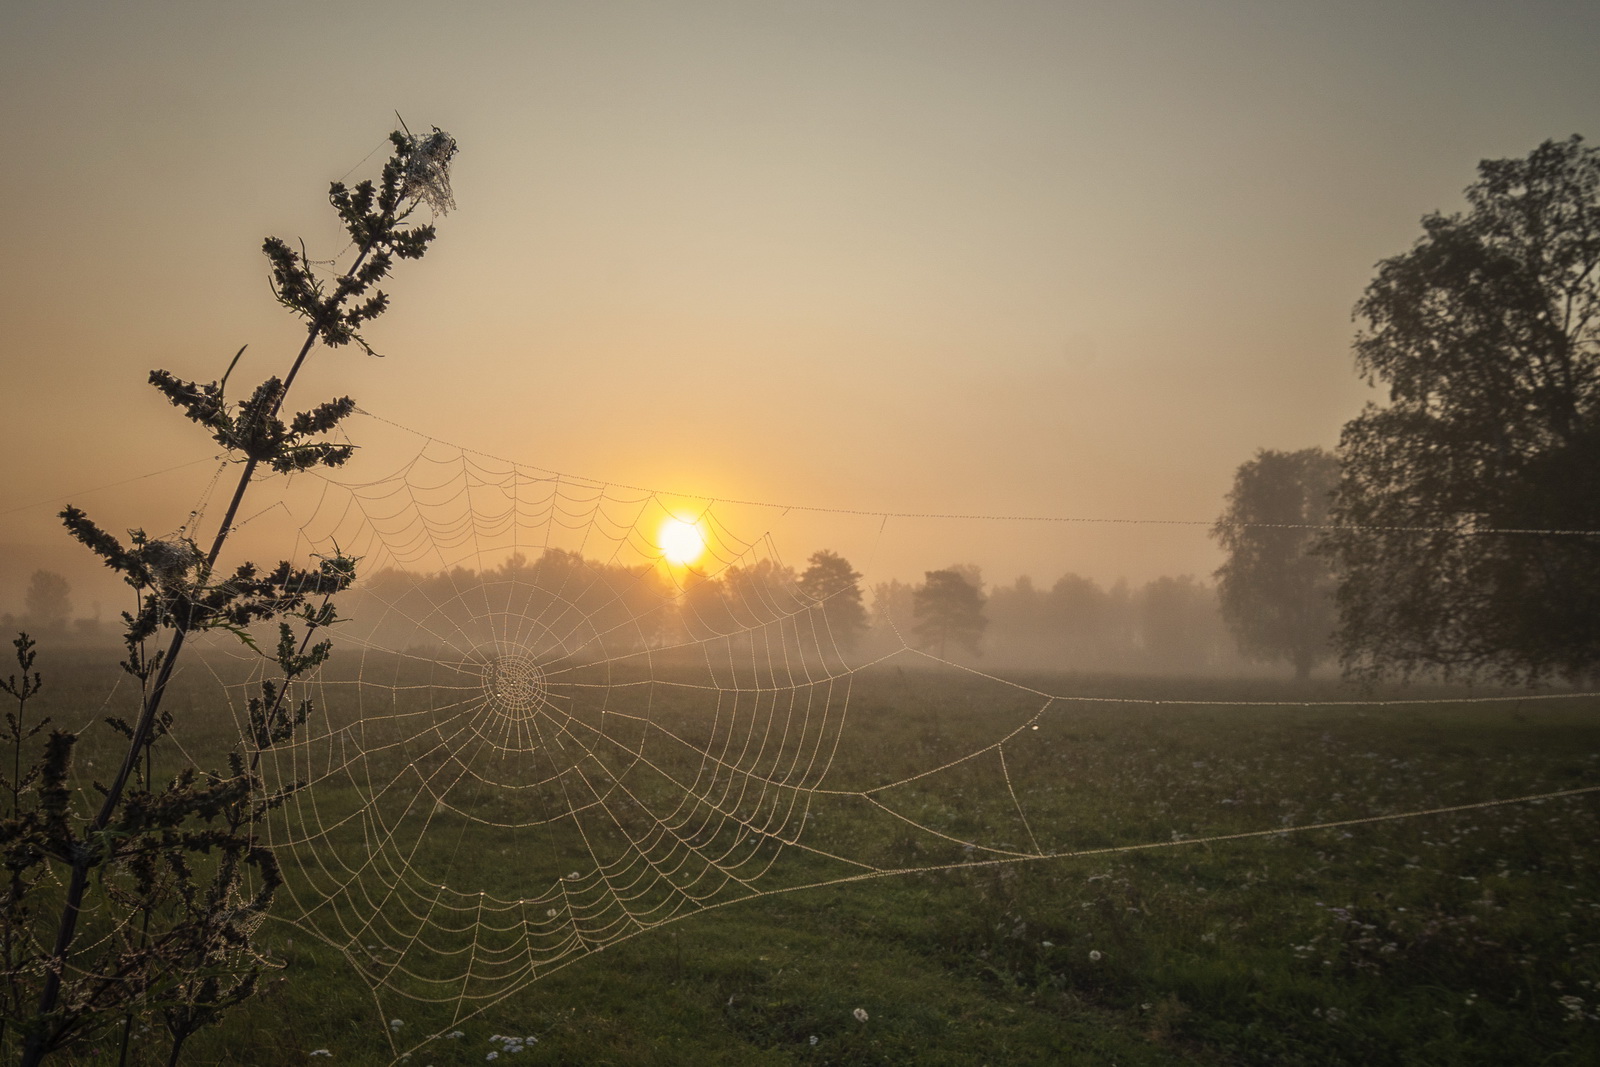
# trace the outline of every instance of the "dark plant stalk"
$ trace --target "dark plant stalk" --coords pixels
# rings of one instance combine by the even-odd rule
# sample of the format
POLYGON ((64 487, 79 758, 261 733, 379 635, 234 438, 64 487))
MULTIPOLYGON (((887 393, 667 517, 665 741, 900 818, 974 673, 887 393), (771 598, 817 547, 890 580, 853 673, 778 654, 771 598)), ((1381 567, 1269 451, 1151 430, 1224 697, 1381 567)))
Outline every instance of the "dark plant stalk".
MULTIPOLYGON (((303 672, 297 671, 292 673, 286 672, 282 685, 278 687, 272 704, 263 711, 262 723, 269 726, 281 712, 289 690, 289 684, 303 672)), ((223 889, 230 884, 237 868, 237 855, 231 852, 224 855, 221 868, 213 882, 214 888, 223 889)), ((167 1067, 176 1067, 183 1046, 196 1030, 188 1029, 174 1035, 167 1067)), ((247 771, 253 780, 259 770, 264 746, 258 737, 253 745, 247 771)), ((240 807, 230 811, 228 818, 229 834, 235 834, 248 817, 247 809, 240 807)), ((297 657, 304 657, 311 646, 313 638, 320 626, 314 622, 309 624, 297 650, 297 657)), ((325 611, 332 598, 330 594, 323 597, 322 606, 325 611)), ((213 911, 221 902, 214 899, 210 904, 213 911)), ((253 843, 256 839, 253 829, 249 840, 253 843)))
MULTIPOLYGON (((127 1067, 131 1046, 131 1037, 136 1016, 131 1004, 125 1018, 120 1043, 118 1059, 118 1067, 127 1067)), ((145 749, 145 764, 143 780, 147 787, 153 781, 154 769, 154 761, 153 746, 147 745, 145 749)), ((141 923, 139 943, 141 952, 148 946, 149 940, 150 913, 147 908, 141 915, 141 923)), ((145 697, 141 697, 141 708, 145 702, 145 697)), ((235 364, 239 357, 235 356, 235 364)), ((142 693, 145 687, 141 685, 142 693)))
MULTIPOLYGON (((118 1063, 119 1067, 126 1067, 130 1050, 131 1035, 134 1019, 134 1015, 131 1009, 126 1015, 119 1047, 118 1063)), ((141 933, 147 937, 147 929, 141 933)))
MULTIPOLYGON (((143 706, 124 759, 86 836, 92 839, 110 824, 141 752, 145 749, 155 720, 188 632, 187 626, 180 622, 174 632, 147 700, 143 706)), ((57 1009, 64 974, 77 928, 91 868, 98 858, 93 848, 85 845, 74 855, 58 928, 35 1018, 43 1022, 57 1009)), ((251 455, 246 462, 201 570, 201 582, 207 580, 223 548, 259 460, 251 455)), ((285 380, 263 421, 274 419, 325 324, 315 317, 285 380)), ((41 1025, 29 1036, 21 1062, 23 1067, 37 1067, 48 1051, 47 1029, 41 1025)), ((346 276, 353 277, 371 252, 379 236, 373 235, 363 245, 346 276)), ((384 221, 393 223, 398 205, 384 214, 384 221)))

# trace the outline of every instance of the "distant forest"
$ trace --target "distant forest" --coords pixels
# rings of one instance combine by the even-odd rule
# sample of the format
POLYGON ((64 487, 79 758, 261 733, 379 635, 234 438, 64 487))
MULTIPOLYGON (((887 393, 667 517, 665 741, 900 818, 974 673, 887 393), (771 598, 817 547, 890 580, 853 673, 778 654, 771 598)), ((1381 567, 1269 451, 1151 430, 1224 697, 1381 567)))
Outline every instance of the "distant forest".
MULTIPOLYGON (((346 637, 387 648, 465 654, 473 647, 502 641, 587 660, 721 640, 743 648, 779 640, 817 656, 837 655, 853 663, 875 658, 909 644, 966 663, 996 667, 1173 674, 1237 673, 1254 669, 1238 653, 1220 614, 1215 586, 1189 576, 1162 577, 1136 588, 1122 581, 1107 587, 1080 575, 1066 574, 1045 588, 1025 576, 1008 585, 987 587, 977 565, 955 565, 935 574, 957 575, 976 591, 978 637, 939 649, 929 634, 928 611, 918 614, 918 596, 929 584, 896 580, 867 584, 840 557, 818 552, 842 565, 833 576, 848 578, 818 589, 815 564, 803 572, 765 559, 706 575, 692 568, 604 564, 558 548, 531 559, 521 555, 481 571, 463 567, 426 573, 384 568, 368 575, 340 599, 346 637)), ((107 621, 75 617, 68 581, 51 571, 33 575, 23 616, 5 615, 0 626, 78 642, 110 641, 116 632, 107 621)))

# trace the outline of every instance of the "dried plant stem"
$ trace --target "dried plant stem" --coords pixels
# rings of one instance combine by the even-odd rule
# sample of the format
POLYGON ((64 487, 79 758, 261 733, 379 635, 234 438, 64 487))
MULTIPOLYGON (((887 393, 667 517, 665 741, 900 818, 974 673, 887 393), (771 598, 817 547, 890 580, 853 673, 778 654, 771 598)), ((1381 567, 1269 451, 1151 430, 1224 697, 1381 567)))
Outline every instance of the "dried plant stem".
MULTIPOLYGON (((388 307, 387 295, 373 288, 399 259, 420 258, 435 235, 433 225, 402 226, 419 202, 440 213, 452 206, 447 178, 456 142, 437 128, 427 138, 393 132, 394 151, 379 184, 333 182, 328 195, 357 248, 349 268, 327 287, 307 257, 274 236, 263 241, 279 302, 307 322, 307 334, 284 379, 268 378, 245 401, 229 402, 225 389, 239 355, 218 382, 187 382, 163 370, 151 371, 150 382, 242 463, 239 476, 207 553, 188 539, 156 542, 137 529, 129 550, 75 507, 61 513, 70 532, 139 591, 139 608, 127 618, 125 670, 141 682, 136 721, 108 720, 127 740, 124 756, 94 815, 77 830, 71 827, 70 749, 76 734, 52 733, 46 759, 57 801, 27 856, 68 867, 49 949, 31 958, 41 969, 37 1008, 22 1049, 22 1067, 33 1067, 77 1035, 122 1017, 121 1059, 130 1055, 135 1016, 158 1008, 150 982, 176 979, 180 1000, 164 1008, 175 1064, 189 1035, 253 992, 258 967, 249 965, 224 989, 207 975, 250 947, 230 903, 252 868, 260 875, 257 890, 244 911, 262 915, 282 879, 272 855, 257 848, 255 824, 286 792, 257 800, 262 749, 291 736, 312 709, 308 699, 289 713, 283 708, 290 684, 325 660, 331 644, 312 641, 316 631, 338 620, 328 598, 354 580, 354 561, 336 554, 311 571, 294 571, 286 561, 268 575, 246 562, 224 581, 212 580, 218 560, 235 527, 244 497, 262 464, 282 474, 345 463, 355 446, 317 440, 355 410, 346 396, 279 420, 285 400, 314 346, 355 344, 375 355, 358 330, 388 307), (191 764, 157 796, 153 786, 153 748, 173 722, 161 707, 191 631, 224 627, 254 646, 247 627, 279 616, 299 618, 307 628, 297 652, 289 623, 279 622, 281 684, 263 683, 263 698, 251 701, 252 754, 231 751, 229 772, 203 775, 191 764), (93 872, 112 873, 125 860, 134 888, 107 889, 143 916, 129 949, 104 969, 69 970, 93 872), (225 815, 222 851, 202 907, 195 911, 193 875, 182 857, 186 851, 212 852, 218 831, 182 830, 189 819, 213 820, 220 804, 225 815), (190 909, 157 935, 149 925, 165 893, 153 871, 156 855, 166 855, 190 909), (158 802, 157 836, 139 799, 147 794, 158 802), (165 648, 147 657, 145 641, 165 633, 165 648), (78 985, 89 989, 87 1001, 77 1000, 78 985), (320 608, 306 600, 321 593, 320 608)), ((13 808, 18 804, 21 744, 13 769, 13 808)), ((10 953, 10 925, 2 947, 10 953)))
MULTIPOLYGON (((159 709, 189 631, 181 625, 175 628, 156 678, 144 703, 121 765, 89 827, 89 838, 97 835, 111 823, 141 753, 146 749, 159 709)), ((76 933, 91 869, 97 857, 86 847, 74 857, 56 935, 35 1018, 45 1019, 57 1009, 63 977, 76 933)), ((207 581, 225 544, 244 497, 260 461, 254 456, 247 458, 238 481, 205 560, 200 581, 207 581)), ((322 326, 314 321, 266 418, 277 416, 289 389, 318 338, 322 326)), ((42 1028, 30 1035, 21 1062, 23 1067, 37 1067, 48 1051, 48 1036, 42 1028)), ((362 248, 348 273, 354 275, 371 251, 371 245, 362 248)))

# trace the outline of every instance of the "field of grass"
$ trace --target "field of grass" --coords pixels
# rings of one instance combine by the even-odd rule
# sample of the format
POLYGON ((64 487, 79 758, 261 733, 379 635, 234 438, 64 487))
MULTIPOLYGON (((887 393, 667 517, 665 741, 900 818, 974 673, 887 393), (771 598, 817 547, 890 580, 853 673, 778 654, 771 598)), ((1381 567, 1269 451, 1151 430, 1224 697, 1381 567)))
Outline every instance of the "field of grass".
MULTIPOLYGON (((815 807, 803 844, 890 871, 958 865, 735 900, 575 954, 470 1017, 455 998, 432 1004, 407 998, 402 981, 368 988, 375 964, 337 950, 293 922, 313 903, 316 871, 290 869, 295 888, 261 938, 284 964, 263 995, 190 1043, 186 1063, 487 1063, 610 1064, 1168 1064, 1581 1064, 1600 1060, 1600 793, 1299 832, 1297 827, 1600 785, 1600 701, 1518 699, 1394 706, 1317 704, 1356 695, 1338 688, 1056 676, 1019 679, 1038 691, 1109 698, 1052 702, 983 677, 889 669, 857 674, 840 743, 823 784, 849 795, 815 807), (860 794, 987 747, 1036 715, 1038 727, 989 755, 875 795, 927 831, 859 803, 860 794), (991 864, 939 835, 1027 852, 1080 854, 991 864), (1117 697, 1220 700, 1214 705, 1111 703, 1117 697), (1193 839, 1260 830, 1292 831, 1210 844, 1193 839), (1269 699, 1308 701, 1304 706, 1248 706, 1269 699)), ((560 819, 553 828, 422 835, 408 862, 460 886, 530 894, 584 853, 560 819)), ((319 825, 333 827, 312 850, 286 849, 290 861, 357 854, 367 831, 339 814, 381 809, 354 777, 314 785, 319 825)), ((759 892, 864 870, 791 847, 756 886, 759 892)), ((232 721, 210 703, 211 674, 194 669, 175 709, 214 743, 232 721)), ((669 690, 654 695, 653 721, 688 737, 705 711, 669 690)), ((428 944, 455 952, 481 944, 482 928, 437 923, 428 944)), ((81 670, 55 691, 57 717, 105 681, 81 670)), ((401 763, 425 757, 399 743, 379 769, 401 782, 401 763)), ((371 900, 343 917, 369 920, 393 903, 371 900)), ((334 686, 322 716, 352 717, 334 686)), ((639 790, 671 786, 671 766, 639 790)), ((480 788, 453 796, 499 802, 480 788)))

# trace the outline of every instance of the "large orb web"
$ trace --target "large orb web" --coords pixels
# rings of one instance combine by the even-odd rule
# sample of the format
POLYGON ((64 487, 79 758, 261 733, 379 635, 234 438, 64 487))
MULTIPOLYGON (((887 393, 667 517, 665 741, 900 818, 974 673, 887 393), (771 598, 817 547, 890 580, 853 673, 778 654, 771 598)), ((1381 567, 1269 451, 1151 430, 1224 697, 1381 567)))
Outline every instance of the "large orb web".
POLYGON ((339 550, 360 557, 361 580, 341 601, 336 654, 308 687, 318 710, 294 741, 267 751, 262 768, 271 787, 303 783, 272 817, 268 837, 290 874, 282 916, 342 950, 379 996, 437 1003, 459 1019, 578 956, 689 913, 798 882, 868 869, 802 843, 845 726, 854 671, 817 604, 801 596, 770 538, 741 539, 723 525, 714 506, 565 479, 431 444, 394 474, 363 483, 327 483, 296 515, 306 552, 339 550), (691 522, 705 543, 700 559, 674 563, 658 544, 663 523, 691 522), (805 863, 783 862, 798 847, 805 863))

